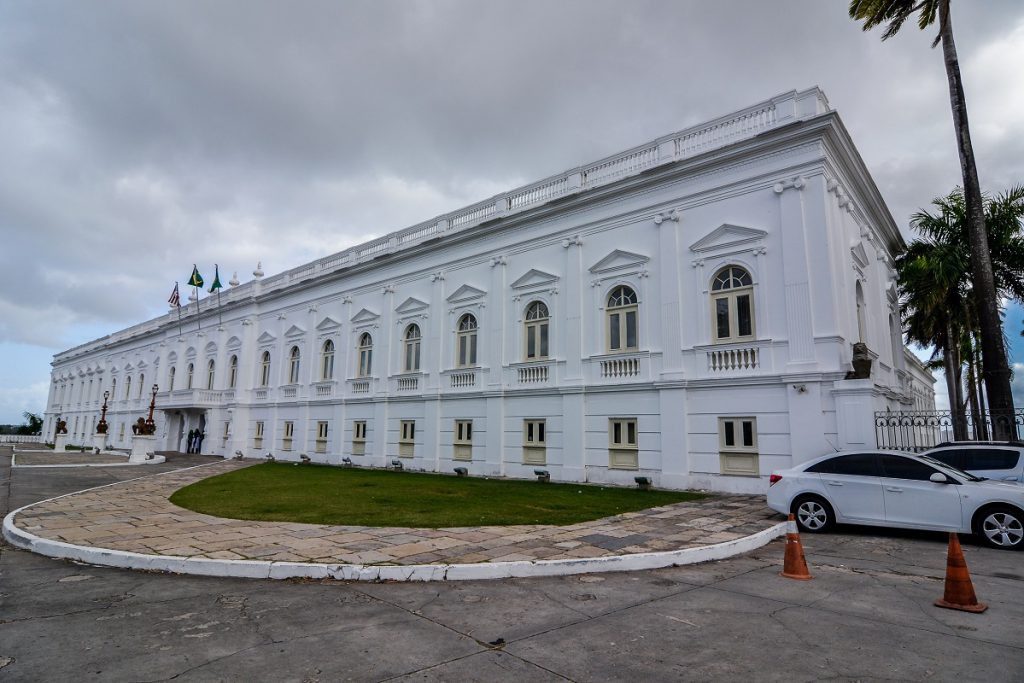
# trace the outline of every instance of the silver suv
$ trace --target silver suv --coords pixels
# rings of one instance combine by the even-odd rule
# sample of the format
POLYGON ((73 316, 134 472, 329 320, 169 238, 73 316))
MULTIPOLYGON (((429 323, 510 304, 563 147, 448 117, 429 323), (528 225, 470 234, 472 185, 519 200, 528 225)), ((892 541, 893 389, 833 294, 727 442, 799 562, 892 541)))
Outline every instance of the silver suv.
POLYGON ((1024 442, 1017 441, 1003 442, 988 441, 984 442, 950 442, 942 443, 924 454, 957 468, 978 476, 994 480, 1011 481, 1024 484, 1024 442))

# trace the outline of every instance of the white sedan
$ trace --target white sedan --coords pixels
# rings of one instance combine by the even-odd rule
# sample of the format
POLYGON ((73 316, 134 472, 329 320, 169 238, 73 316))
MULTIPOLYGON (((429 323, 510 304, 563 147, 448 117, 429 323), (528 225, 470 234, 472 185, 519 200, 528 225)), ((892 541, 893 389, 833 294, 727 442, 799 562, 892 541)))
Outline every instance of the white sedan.
POLYGON ((1024 488, 1018 484, 992 481, 971 475, 925 455, 888 451, 859 451, 834 453, 770 475, 767 499, 769 507, 784 514, 793 513, 802 531, 823 532, 840 523, 973 533, 989 546, 1001 549, 1024 549, 1024 488))

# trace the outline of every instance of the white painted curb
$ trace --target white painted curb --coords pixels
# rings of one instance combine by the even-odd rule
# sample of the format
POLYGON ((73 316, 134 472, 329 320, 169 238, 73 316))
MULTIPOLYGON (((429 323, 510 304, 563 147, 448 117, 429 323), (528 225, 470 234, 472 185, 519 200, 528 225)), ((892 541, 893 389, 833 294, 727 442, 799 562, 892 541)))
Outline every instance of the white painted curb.
MULTIPOLYGON (((68 559, 103 566, 218 577, 288 579, 292 578, 331 579, 351 581, 448 581, 550 576, 619 571, 631 571, 680 566, 724 559, 754 550, 786 534, 786 522, 781 522, 755 534, 717 544, 668 551, 588 558, 460 564, 376 565, 282 562, 255 560, 232 560, 153 555, 76 545, 42 538, 17 527, 13 521, 17 514, 36 505, 75 494, 79 491, 24 506, 9 513, 3 520, 3 536, 13 546, 58 559, 68 559)), ((125 482, 117 482, 87 490, 96 490, 125 482)))

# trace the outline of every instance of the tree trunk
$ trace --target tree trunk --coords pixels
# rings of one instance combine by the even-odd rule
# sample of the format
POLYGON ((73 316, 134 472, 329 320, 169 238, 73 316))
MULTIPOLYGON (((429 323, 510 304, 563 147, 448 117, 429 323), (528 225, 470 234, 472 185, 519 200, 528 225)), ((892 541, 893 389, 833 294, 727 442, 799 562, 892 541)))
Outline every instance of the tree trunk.
POLYGON ((971 416, 970 425, 971 425, 974 439, 979 441, 985 439, 983 427, 984 423, 984 418, 981 413, 976 386, 975 364, 972 354, 967 358, 967 386, 968 402, 970 406, 971 416))
POLYGON ((952 29, 949 0, 940 1, 940 33, 962 173, 967 213, 973 286, 984 358, 984 381, 993 422, 993 437, 999 440, 1011 438, 1014 408, 1010 381, 1011 377, 1003 341, 1002 328, 988 243, 983 202, 974 154, 970 136, 966 103, 952 29))
MULTIPOLYGON (((943 358, 953 433, 953 441, 960 441, 967 440, 966 422, 963 415, 962 392, 959 384, 958 355, 947 341, 953 336, 947 333, 947 340, 943 348, 943 358)), ((947 331, 951 326, 947 322, 947 331)))

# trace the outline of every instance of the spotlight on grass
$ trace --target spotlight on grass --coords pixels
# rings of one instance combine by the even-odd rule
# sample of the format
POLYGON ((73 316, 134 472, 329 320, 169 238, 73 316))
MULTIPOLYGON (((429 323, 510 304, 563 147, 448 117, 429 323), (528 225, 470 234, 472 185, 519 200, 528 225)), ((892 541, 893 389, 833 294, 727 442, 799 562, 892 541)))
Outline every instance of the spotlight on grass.
POLYGON ((534 473, 537 477, 539 482, 546 483, 550 482, 550 474, 548 470, 540 469, 535 469, 534 473))
POLYGON ((638 476, 634 478, 634 480, 640 490, 650 490, 652 486, 651 478, 644 476, 638 476))
POLYGON ((342 463, 344 467, 352 467, 353 465, 351 458, 347 457, 342 458, 342 463))
POLYGON ((464 477, 468 476, 468 469, 465 467, 454 467, 454 471, 458 477, 464 477))
POLYGON ((393 459, 392 461, 392 465, 393 469, 399 471, 403 470, 403 463, 398 459, 393 459))
POLYGON ((312 462, 310 456, 304 453, 300 454, 300 456, 302 463, 303 464, 309 464, 312 462))

